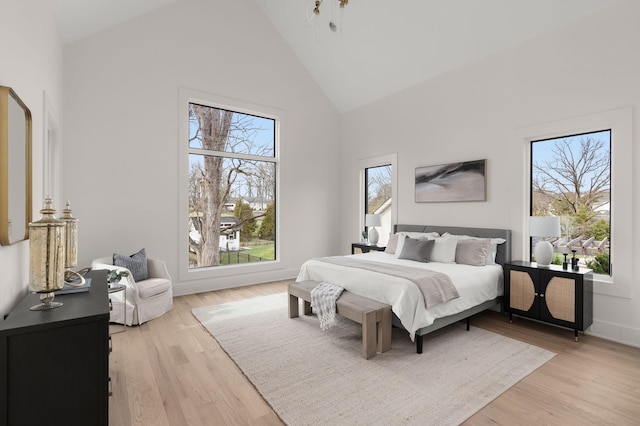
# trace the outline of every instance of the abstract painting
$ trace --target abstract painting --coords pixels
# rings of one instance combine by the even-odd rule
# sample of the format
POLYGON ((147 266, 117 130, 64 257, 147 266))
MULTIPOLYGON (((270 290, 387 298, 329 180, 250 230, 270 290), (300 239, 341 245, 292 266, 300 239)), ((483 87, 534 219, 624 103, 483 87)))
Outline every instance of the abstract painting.
POLYGON ((486 201, 486 159, 421 167, 416 168, 415 175, 415 202, 451 202, 474 201, 486 201))

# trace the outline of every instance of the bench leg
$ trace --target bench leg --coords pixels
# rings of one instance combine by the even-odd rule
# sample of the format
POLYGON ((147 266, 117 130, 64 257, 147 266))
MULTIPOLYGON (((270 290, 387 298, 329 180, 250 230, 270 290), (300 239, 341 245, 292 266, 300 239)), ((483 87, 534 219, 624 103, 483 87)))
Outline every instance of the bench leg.
POLYGON ((382 319, 378 326, 378 349, 380 352, 384 352, 388 351, 391 347, 392 327, 391 308, 384 308, 382 314, 382 319))
POLYGON ((289 318, 293 318, 298 317, 299 313, 299 308, 298 297, 293 295, 289 294, 289 307, 288 311, 289 315, 289 318))
POLYGON ((419 355, 420 354, 423 352, 423 336, 421 335, 417 335, 416 333, 415 337, 416 345, 416 351, 419 355))
POLYGON ((307 315, 311 315, 312 313, 311 303, 306 301, 305 300, 303 304, 304 306, 304 314, 307 315))
POLYGON ((376 355, 376 348, 377 344, 376 339, 376 324, 376 312, 363 313, 362 321, 362 329, 363 351, 363 357, 366 359, 370 359, 376 355))

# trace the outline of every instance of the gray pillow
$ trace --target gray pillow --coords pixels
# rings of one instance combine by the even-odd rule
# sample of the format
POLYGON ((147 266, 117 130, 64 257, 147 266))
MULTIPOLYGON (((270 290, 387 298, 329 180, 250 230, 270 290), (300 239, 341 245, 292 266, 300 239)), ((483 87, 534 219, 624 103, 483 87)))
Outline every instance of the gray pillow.
POLYGON ((484 266, 486 261, 487 255, 491 241, 488 239, 462 239, 458 241, 456 249, 455 262, 459 264, 464 264, 474 266, 484 266))
POLYGON ((139 282, 148 278, 147 261, 145 249, 143 247, 142 249, 130 256, 122 255, 115 253, 113 255, 113 265, 127 268, 132 274, 134 281, 139 282))
POLYGON ((412 260, 420 262, 429 262, 435 242, 434 240, 419 239, 420 240, 407 237, 404 242, 401 254, 398 258, 412 260))

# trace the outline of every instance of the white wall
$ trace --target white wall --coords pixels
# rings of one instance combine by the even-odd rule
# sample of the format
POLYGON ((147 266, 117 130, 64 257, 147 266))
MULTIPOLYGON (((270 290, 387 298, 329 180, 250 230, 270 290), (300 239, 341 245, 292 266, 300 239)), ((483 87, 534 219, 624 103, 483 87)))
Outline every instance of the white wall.
MULTIPOLYGON (((524 143, 514 137, 522 127, 632 106, 634 124, 640 119, 640 56, 636 53, 640 30, 636 20, 640 14, 640 2, 626 1, 603 12, 526 43, 341 116, 342 166, 345 184, 342 196, 342 215, 345 220, 341 243, 343 247, 355 238, 358 230, 357 159, 397 151, 399 168, 398 222, 505 228, 513 229, 515 240, 513 259, 523 258, 523 221, 522 190, 526 185, 524 167, 524 143), (458 203, 420 204, 414 202, 414 169, 419 166, 484 158, 488 160, 488 201, 480 203, 458 203)), ((624 282, 613 283, 632 288, 631 297, 614 297, 603 294, 595 294, 593 334, 640 346, 640 295, 638 279, 627 275, 624 282)), ((619 203, 613 208, 638 211, 640 183, 638 173, 634 172, 632 180, 618 196, 619 203)), ((615 248, 636 266, 639 260, 634 242, 640 237, 636 221, 628 231, 632 236, 615 248)), ((638 140, 637 135, 625 145, 636 163, 640 160, 638 151, 631 148, 638 140)))
MULTIPOLYGON (((30 109, 33 123, 32 129, 33 139, 32 153, 33 215, 34 220, 38 220, 43 196, 43 116, 45 91, 51 105, 51 114, 58 117, 56 121, 61 124, 62 98, 62 50, 50 0, 3 0, 0 5, 0 15, 2 22, 0 26, 0 85, 12 87, 17 94, 30 109)), ((0 247, 0 321, 27 292, 28 280, 28 242, 21 242, 10 246, 0 247)))
POLYGON ((64 61, 65 119, 64 170, 63 185, 66 198, 72 201, 75 216, 79 219, 79 264, 88 266, 93 258, 114 253, 132 253, 145 246, 148 256, 166 260, 177 294, 256 283, 295 276, 301 264, 310 257, 335 253, 339 244, 333 230, 338 221, 337 199, 338 177, 332 169, 338 158, 338 114, 253 0, 184 0, 65 47, 64 61), (187 226, 186 218, 179 217, 178 192, 179 143, 178 132, 179 88, 190 89, 282 110, 286 117, 280 150, 281 165, 279 201, 280 247, 280 266, 270 273, 236 275, 204 280, 179 281, 179 226, 187 226))

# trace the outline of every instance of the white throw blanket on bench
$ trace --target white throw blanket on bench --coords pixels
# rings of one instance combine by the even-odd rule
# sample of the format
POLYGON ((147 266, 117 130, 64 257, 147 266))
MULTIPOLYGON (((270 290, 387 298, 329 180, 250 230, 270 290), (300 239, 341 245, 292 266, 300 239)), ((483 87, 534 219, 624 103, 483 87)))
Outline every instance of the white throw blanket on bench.
POLYGON ((315 311, 319 319, 321 329, 326 330, 335 324, 336 308, 336 302, 345 288, 326 282, 322 282, 311 291, 311 306, 315 311))

